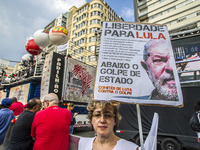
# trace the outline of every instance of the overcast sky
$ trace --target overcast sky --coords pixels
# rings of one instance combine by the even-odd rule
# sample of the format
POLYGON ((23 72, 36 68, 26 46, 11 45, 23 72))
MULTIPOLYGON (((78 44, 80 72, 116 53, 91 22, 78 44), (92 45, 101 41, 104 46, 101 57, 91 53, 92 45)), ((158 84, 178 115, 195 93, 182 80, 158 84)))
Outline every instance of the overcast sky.
MULTIPOLYGON (((15 61, 20 61, 22 56, 28 53, 25 48, 25 45, 28 37, 33 36, 34 32, 38 30, 43 28, 61 14, 66 12, 70 8, 73 6, 79 7, 87 2, 90 2, 92 0, 33 0, 2 0, 0 7, 0 59, 3 59, 15 61)), ((119 15, 123 17, 125 21, 134 22, 133 5, 133 0, 105 0, 115 12, 119 15)))

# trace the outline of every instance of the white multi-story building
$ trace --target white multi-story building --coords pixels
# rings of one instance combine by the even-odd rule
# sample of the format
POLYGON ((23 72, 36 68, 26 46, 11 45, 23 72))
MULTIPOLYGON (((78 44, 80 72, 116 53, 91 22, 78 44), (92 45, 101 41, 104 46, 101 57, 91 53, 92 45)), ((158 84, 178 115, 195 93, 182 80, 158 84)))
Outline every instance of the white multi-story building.
POLYGON ((139 22, 143 22, 155 24, 164 24, 168 26, 168 29, 170 33, 175 33, 184 31, 188 30, 192 30, 198 28, 200 28, 200 0, 135 0, 137 5, 135 10, 138 15, 138 20, 139 22))

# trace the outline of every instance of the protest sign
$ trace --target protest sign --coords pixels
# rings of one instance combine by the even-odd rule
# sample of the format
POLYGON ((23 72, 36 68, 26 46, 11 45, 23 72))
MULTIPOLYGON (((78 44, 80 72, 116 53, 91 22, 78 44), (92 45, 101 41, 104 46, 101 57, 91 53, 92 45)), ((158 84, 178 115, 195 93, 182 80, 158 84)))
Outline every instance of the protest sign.
POLYGON ((101 39, 101 43, 98 62, 94 94, 94 100, 113 100, 122 102, 142 104, 151 104, 179 106, 183 105, 183 101, 180 83, 177 72, 170 39, 168 31, 166 26, 162 25, 119 22, 104 22, 101 39))

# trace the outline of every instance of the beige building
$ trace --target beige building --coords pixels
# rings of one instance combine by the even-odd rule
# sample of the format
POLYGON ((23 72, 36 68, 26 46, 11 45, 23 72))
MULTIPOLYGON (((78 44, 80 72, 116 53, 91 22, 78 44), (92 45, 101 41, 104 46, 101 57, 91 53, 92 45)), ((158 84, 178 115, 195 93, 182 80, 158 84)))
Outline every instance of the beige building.
POLYGON ((67 27, 70 32, 69 46, 68 53, 73 58, 83 62, 90 65, 95 66, 97 65, 97 57, 99 48, 100 40, 100 36, 103 23, 103 21, 123 21, 123 19, 115 13, 113 9, 103 0, 93 0, 90 2, 85 4, 79 8, 74 7, 70 8, 69 13, 67 25, 67 27), (71 19, 70 21, 70 17, 72 17, 71 19))
POLYGON ((141 22, 151 23, 160 24, 164 24, 168 26, 168 29, 170 33, 175 33, 193 29, 198 28, 200 28, 200 0, 137 0, 137 5, 136 7, 138 8, 136 14, 138 14, 138 21, 141 22))

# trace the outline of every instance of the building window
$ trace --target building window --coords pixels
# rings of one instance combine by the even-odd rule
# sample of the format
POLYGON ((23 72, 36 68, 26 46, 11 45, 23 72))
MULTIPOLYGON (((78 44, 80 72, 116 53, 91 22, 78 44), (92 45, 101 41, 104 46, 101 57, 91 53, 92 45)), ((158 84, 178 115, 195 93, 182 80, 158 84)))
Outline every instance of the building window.
POLYGON ((88 9, 88 5, 85 6, 79 10, 78 9, 77 15, 88 9))
POLYGON ((97 19, 94 19, 90 21, 90 25, 94 24, 98 24, 102 25, 101 20, 97 19))
POLYGON ((86 43, 87 41, 87 39, 85 38, 81 38, 81 39, 74 42, 75 46, 77 46, 83 43, 86 43))
POLYGON ((99 9, 103 10, 103 6, 102 5, 98 3, 95 3, 91 5, 91 8, 101 8, 99 9))
POLYGON ((94 36, 89 38, 89 42, 96 42, 96 37, 94 36))
POLYGON ((83 56, 81 57, 80 57, 77 59, 83 62, 85 62, 85 58, 87 57, 83 56))
POLYGON ((97 15, 101 17, 103 17, 103 13, 102 13, 98 11, 94 11, 90 13, 90 15, 91 17, 97 15))
POLYGON ((101 29, 99 28, 95 27, 90 29, 90 33, 92 33, 96 31, 99 31, 101 29))
POLYGON ((84 14, 76 18, 77 20, 77 22, 83 19, 88 16, 88 13, 82 13, 84 14))
POLYGON ((75 34, 76 37, 78 37, 82 35, 87 33, 87 29, 84 29, 75 34))
POLYGON ((181 22, 185 20, 187 18, 185 17, 178 19, 177 22, 181 22))
POLYGON ((94 51, 95 51, 95 45, 91 46, 89 46, 89 52, 94 51))
POLYGON ((96 56, 88 56, 88 62, 92 61, 96 61, 96 56))

